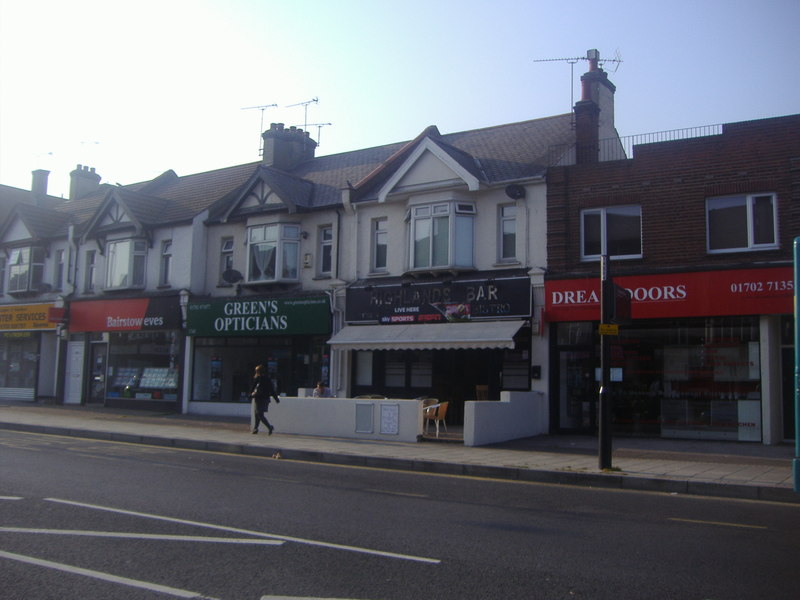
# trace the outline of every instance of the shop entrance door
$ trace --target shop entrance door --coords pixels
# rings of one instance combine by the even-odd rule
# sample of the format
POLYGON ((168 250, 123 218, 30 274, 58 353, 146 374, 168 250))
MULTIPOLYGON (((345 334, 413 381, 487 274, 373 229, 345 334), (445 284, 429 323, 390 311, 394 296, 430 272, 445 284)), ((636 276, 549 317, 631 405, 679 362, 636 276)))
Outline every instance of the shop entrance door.
POLYGON ((90 347, 90 388, 88 398, 88 403, 105 403, 106 396, 107 376, 106 367, 107 363, 108 343, 92 343, 90 347))
POLYGON ((594 353, 588 350, 561 350, 559 356, 559 428, 563 430, 587 433, 596 431, 597 423, 598 384, 595 379, 595 358, 594 353))
POLYGON ((785 440, 794 440, 796 428, 795 417, 795 383, 794 379, 795 373, 795 355, 794 348, 782 348, 782 384, 783 406, 783 436, 785 440))

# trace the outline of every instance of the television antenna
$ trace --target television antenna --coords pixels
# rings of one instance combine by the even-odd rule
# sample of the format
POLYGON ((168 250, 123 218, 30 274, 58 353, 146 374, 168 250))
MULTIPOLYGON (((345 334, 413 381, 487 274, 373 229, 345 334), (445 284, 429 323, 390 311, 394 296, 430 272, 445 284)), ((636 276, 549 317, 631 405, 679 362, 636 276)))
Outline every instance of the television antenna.
POLYGON ((309 123, 304 125, 304 128, 311 127, 317 127, 318 132, 316 139, 317 146, 321 145, 320 144, 321 132, 321 128, 325 126, 329 126, 333 123, 309 123))
POLYGON ((260 110, 261 114, 259 134, 259 156, 263 155, 263 140, 262 135, 264 131, 264 113, 267 108, 277 107, 277 104, 270 104, 268 105, 262 105, 246 107, 243 107, 242 110, 252 110, 256 109, 260 110))
POLYGON ((590 70, 594 70, 598 67, 602 68, 606 63, 610 63, 614 64, 614 68, 613 72, 616 73, 622 60, 619 48, 615 52, 614 58, 606 59, 601 59, 599 53, 596 49, 591 49, 587 51, 586 56, 580 57, 563 58, 541 59, 534 59, 533 62, 566 62, 570 64, 570 82, 571 98, 570 111, 572 111, 574 106, 574 66, 578 61, 585 60, 590 63, 590 70))
POLYGON ((307 121, 309 120, 307 118, 308 106, 313 103, 318 103, 318 97, 315 97, 310 100, 293 104, 291 105, 287 105, 286 108, 300 106, 304 106, 304 131, 308 125, 307 121))

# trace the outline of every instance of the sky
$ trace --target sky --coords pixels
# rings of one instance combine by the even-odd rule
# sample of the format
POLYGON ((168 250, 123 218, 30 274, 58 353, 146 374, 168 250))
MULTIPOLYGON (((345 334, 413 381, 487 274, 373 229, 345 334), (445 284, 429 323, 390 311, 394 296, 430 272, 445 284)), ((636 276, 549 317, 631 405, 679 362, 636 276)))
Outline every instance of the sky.
POLYGON ((800 113, 800 89, 795 42, 800 21, 800 0, 569 0, 402 0, 4 0, 0 0, 0 184, 30 190, 32 170, 49 169, 49 194, 68 197, 70 172, 79 164, 95 168, 105 183, 128 184, 149 180, 170 169, 183 176, 259 160, 260 132, 274 121, 305 128, 318 143, 317 157, 412 139, 431 124, 444 134, 566 113, 580 97, 580 75, 587 71, 586 50, 598 49, 610 79, 616 85, 615 122, 620 136, 625 136, 800 113))

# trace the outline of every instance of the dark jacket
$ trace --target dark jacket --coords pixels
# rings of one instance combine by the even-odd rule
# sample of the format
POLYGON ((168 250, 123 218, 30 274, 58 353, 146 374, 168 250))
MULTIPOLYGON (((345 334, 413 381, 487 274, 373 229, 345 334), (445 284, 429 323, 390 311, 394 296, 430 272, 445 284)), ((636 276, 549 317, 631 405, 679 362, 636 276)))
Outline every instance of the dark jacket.
POLYGON ((270 398, 274 398, 277 403, 280 402, 273 385, 270 377, 266 375, 261 375, 257 377, 254 377, 250 392, 250 397, 255 398, 257 402, 263 402, 268 404, 270 402, 270 398))

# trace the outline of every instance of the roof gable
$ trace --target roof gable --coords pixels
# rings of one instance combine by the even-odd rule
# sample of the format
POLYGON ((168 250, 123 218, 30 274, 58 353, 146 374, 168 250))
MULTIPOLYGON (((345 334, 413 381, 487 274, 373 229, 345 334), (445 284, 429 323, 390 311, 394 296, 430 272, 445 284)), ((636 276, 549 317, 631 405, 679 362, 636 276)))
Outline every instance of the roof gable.
POLYGON ((310 208, 313 200, 314 184, 308 181, 276 169, 265 166, 260 166, 248 181, 233 198, 227 209, 223 213, 221 218, 223 222, 234 217, 266 212, 285 210, 291 213, 310 208))
POLYGON ((11 243, 25 240, 29 240, 34 237, 23 221, 18 215, 15 215, 9 219, 4 228, 0 242, 5 243, 11 243))
POLYGON ((398 167, 385 183, 378 189, 378 202, 385 202, 390 193, 464 185, 471 191, 477 190, 481 184, 477 176, 467 169, 457 157, 455 151, 426 136, 416 146, 410 154, 398 167))

